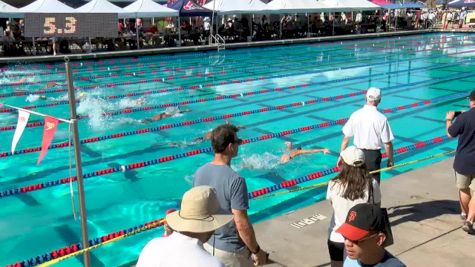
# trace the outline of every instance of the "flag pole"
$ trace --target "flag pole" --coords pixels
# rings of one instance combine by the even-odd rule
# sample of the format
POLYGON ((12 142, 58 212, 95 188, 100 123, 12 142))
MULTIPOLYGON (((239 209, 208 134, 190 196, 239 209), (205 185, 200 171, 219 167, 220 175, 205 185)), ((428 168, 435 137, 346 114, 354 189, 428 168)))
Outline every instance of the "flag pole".
MULTIPOLYGON (((79 200, 80 208, 80 215, 82 234, 82 249, 86 249, 89 245, 88 240, 88 233, 85 201, 84 192, 84 187, 82 171, 82 166, 80 150, 80 146, 78 129, 77 120, 78 120, 76 112, 76 102, 71 69, 69 58, 65 57, 64 59, 65 63, 66 75, 68 86, 68 95, 70 111, 73 134, 74 146, 75 157, 76 165, 76 173, 78 189, 79 200)), ((90 253, 85 251, 84 256, 84 266, 90 267, 90 253)))

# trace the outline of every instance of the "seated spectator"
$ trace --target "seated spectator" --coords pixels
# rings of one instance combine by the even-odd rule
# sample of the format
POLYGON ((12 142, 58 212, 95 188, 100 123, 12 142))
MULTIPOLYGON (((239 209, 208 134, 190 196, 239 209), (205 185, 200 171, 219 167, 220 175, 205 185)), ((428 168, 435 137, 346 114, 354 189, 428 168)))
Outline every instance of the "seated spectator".
POLYGON ((165 267, 171 266, 216 267, 223 267, 224 265, 215 258, 206 252, 203 248, 203 244, 211 237, 215 230, 230 222, 234 217, 231 215, 224 215, 220 214, 220 209, 216 193, 214 189, 208 186, 197 186, 184 193, 180 210, 172 212, 166 215, 166 219, 168 226, 174 229, 170 236, 155 238, 148 242, 141 252, 136 267, 158 266, 165 267))
POLYGON ((355 206, 349 210, 345 223, 336 230, 345 238, 345 249, 347 256, 343 266, 345 267, 378 266, 405 267, 406 265, 392 255, 383 247, 388 234, 385 229, 385 219, 382 209, 375 204, 362 203, 355 206))
POLYGON ((147 27, 146 33, 149 33, 154 34, 158 33, 158 29, 156 25, 154 25, 150 26, 148 29, 147 27))

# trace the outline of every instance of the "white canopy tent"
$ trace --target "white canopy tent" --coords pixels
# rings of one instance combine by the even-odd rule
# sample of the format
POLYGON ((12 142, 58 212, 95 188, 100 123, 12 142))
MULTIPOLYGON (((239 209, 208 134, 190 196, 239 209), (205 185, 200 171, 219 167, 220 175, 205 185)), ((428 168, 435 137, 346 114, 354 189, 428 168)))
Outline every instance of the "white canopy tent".
POLYGON ((17 17, 18 13, 18 8, 16 8, 2 1, 0 1, 0 17, 5 18, 17 17))
MULTIPOLYGON (((326 5, 318 2, 314 0, 274 0, 267 5, 274 11, 272 13, 282 14, 295 13, 305 13, 307 17, 307 36, 310 37, 310 18, 308 14, 313 13, 324 12, 330 9, 326 5)), ((279 25, 279 33, 282 37, 282 21, 279 25)))
MULTIPOLYGON (((144 18, 165 17, 178 17, 179 11, 163 6, 151 0, 138 0, 123 8, 123 10, 118 14, 120 18, 144 18)), ((137 42, 137 46, 139 49, 139 32, 140 31, 136 30, 137 42)), ((181 39, 180 26, 178 23, 179 35, 179 39, 181 39)))
POLYGON ((381 9, 381 7, 369 1, 365 0, 317 0, 317 3, 322 4, 328 7, 329 8, 328 10, 333 12, 334 11, 338 12, 343 11, 353 11, 374 10, 381 9))
POLYGON ((216 12, 220 15, 236 14, 253 14, 268 13, 272 10, 268 6, 259 0, 214 0, 204 5, 205 8, 212 10, 216 12))
POLYGON ((76 8, 76 11, 82 13, 118 13, 123 12, 123 9, 113 4, 106 0, 93 0, 88 3, 78 8, 76 8))
POLYGON ((76 10, 65 4, 57 0, 38 0, 28 5, 23 7, 18 10, 19 12, 24 14, 25 13, 76 13, 76 10))
POLYGON ((328 10, 328 6, 322 3, 318 2, 314 0, 274 0, 268 4, 267 3, 268 7, 274 11, 274 13, 311 13, 322 12, 328 10))
POLYGON ((124 18, 136 18, 140 17, 142 18, 165 17, 169 17, 178 16, 178 11, 161 5, 151 0, 138 0, 123 8, 122 12, 119 13, 119 17, 124 18))

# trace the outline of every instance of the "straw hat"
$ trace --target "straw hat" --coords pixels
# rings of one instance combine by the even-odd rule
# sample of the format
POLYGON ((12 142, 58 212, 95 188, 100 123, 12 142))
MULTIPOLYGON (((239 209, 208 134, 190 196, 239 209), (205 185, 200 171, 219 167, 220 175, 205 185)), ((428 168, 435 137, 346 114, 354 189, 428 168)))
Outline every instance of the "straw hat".
POLYGON ((171 213, 166 216, 167 224, 174 230, 180 232, 202 233, 211 232, 221 227, 229 222, 233 219, 232 215, 219 214, 220 206, 214 189, 208 186, 197 186, 184 193, 180 210, 171 213))

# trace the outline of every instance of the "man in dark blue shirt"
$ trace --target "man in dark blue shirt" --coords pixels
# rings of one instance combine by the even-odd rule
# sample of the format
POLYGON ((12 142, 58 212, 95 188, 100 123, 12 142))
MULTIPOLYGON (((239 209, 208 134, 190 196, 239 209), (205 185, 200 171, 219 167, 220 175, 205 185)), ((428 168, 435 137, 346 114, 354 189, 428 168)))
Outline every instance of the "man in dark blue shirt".
POLYGON ((460 196, 460 204, 462 212, 461 216, 465 221, 462 229, 470 234, 475 234, 475 230, 473 227, 473 223, 475 219, 475 197, 472 196, 475 189, 475 106, 475 91, 472 91, 469 96, 469 102, 470 110, 460 113, 457 117, 456 112, 451 111, 446 114, 446 124, 447 134, 449 138, 455 137, 459 137, 454 163, 454 167, 456 178, 456 183, 460 196), (457 118, 454 122, 455 117, 457 118))

